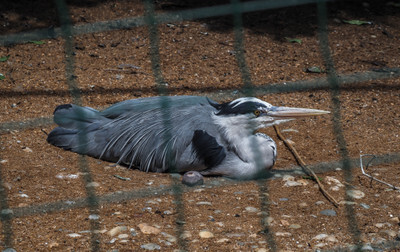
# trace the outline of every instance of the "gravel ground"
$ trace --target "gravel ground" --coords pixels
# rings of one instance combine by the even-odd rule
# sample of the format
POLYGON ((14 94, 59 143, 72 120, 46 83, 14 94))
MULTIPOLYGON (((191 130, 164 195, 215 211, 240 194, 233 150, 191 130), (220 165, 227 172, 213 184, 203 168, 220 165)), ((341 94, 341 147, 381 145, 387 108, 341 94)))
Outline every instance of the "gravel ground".
MULTIPOLYGON (((46 135, 55 125, 46 125, 37 128, 2 131, 0 138, 0 166, 3 198, 0 202, 3 216, 12 208, 13 219, 3 218, 0 224, 0 248, 4 249, 8 242, 17 251, 87 251, 94 247, 104 251, 136 251, 151 250, 174 251, 184 247, 189 251, 288 251, 332 249, 352 246, 359 240, 364 250, 387 251, 387 245, 399 243, 400 237, 400 192, 369 179, 356 167, 349 173, 340 162, 327 172, 318 174, 325 189, 340 203, 337 208, 323 196, 314 181, 306 177, 287 172, 297 166, 296 161, 271 128, 262 130, 277 142, 279 155, 275 168, 277 175, 272 179, 256 181, 234 181, 222 178, 205 178, 203 186, 189 187, 181 184, 179 175, 146 173, 91 158, 82 159, 77 155, 46 144, 46 135), (86 195, 94 192, 101 197, 97 201, 85 201, 86 195), (7 239, 10 228, 12 232, 11 241, 7 239)), ((235 37, 230 16, 158 25, 161 69, 170 95, 212 94, 221 102, 234 98, 235 90, 229 97, 216 95, 221 91, 240 89, 243 83, 236 59, 235 37)), ((123 100, 157 95, 150 59, 150 41, 147 29, 142 27, 76 36, 74 42, 74 78, 81 91, 82 104, 96 108, 102 108, 123 100)), ((318 45, 316 6, 308 5, 247 14, 243 15, 245 56, 252 82, 256 86, 272 83, 284 83, 325 77, 325 73, 311 73, 304 70, 313 67, 325 68, 318 45), (288 38, 302 41, 292 42, 288 38)), ((73 102, 66 80, 66 63, 63 38, 56 38, 37 43, 27 43, 0 47, 0 57, 10 56, 0 64, 0 72, 5 77, 0 82, 0 122, 23 121, 41 117, 50 118, 56 105, 73 102)), ((397 3, 386 1, 342 1, 329 5, 328 28, 331 51, 337 74, 350 74, 379 69, 399 68, 400 62, 400 9, 397 3), (342 20, 360 20, 373 22, 365 25, 351 25, 342 20)), ((360 153, 380 156, 400 152, 400 78, 392 78, 348 85, 340 90, 340 125, 349 157, 358 160, 360 153)), ((284 135, 293 142, 296 149, 308 165, 341 160, 341 150, 337 143, 332 115, 298 120, 281 126, 284 135)), ((0 4, 0 35, 59 25, 56 8, 48 1, 8 1, 0 4)), ((145 7, 138 1, 68 1, 73 24, 86 24, 101 21, 143 15, 145 7)), ((272 104, 330 110, 334 108, 329 88, 290 93, 268 94, 258 97, 272 104)), ((373 164, 366 172, 400 188, 400 171, 398 163, 373 164)), ((218 1, 157 1, 156 12, 183 10, 224 2, 218 1)))

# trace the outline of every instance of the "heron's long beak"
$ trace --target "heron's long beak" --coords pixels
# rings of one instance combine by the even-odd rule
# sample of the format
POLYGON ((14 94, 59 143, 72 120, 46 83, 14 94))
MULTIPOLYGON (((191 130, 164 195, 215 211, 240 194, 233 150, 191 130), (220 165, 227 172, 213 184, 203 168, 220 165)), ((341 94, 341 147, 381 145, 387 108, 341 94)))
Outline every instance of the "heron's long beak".
POLYGON ((292 118, 297 117, 314 116, 318 115, 329 114, 330 112, 328 111, 313 109, 298 108, 286 107, 277 107, 273 106, 275 107, 270 108, 268 112, 267 111, 267 116, 276 117, 292 118))

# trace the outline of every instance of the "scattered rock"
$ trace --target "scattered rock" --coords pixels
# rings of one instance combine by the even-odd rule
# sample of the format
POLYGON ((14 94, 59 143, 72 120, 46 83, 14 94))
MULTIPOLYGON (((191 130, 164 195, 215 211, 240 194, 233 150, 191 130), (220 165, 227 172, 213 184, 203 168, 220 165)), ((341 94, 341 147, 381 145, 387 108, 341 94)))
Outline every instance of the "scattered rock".
POLYGON ((347 193, 346 194, 350 197, 356 199, 360 199, 364 197, 365 195, 366 194, 359 190, 349 190, 345 192, 347 193))
POLYGON ((391 224, 389 223, 377 223, 374 225, 378 228, 382 228, 387 225, 387 226, 391 226, 391 224))
POLYGON ((99 183, 95 182, 89 182, 91 183, 87 183, 86 186, 87 187, 98 187, 101 185, 99 183))
POLYGON ((381 231, 381 232, 386 234, 390 236, 391 237, 396 237, 397 236, 397 232, 396 232, 392 230, 385 230, 381 231))
POLYGON ((126 239, 130 236, 127 234, 119 234, 118 237, 120 239, 126 239))
POLYGON ((138 225, 138 226, 142 233, 147 234, 158 234, 162 231, 161 230, 155 227, 149 225, 145 223, 142 223, 138 225))
POLYGON ((110 236, 113 237, 125 231, 127 231, 127 227, 125 226, 119 226, 115 227, 106 233, 110 236))
POLYGON ((288 232, 276 232, 275 235, 277 236, 288 237, 292 236, 292 234, 288 232))
POLYGON ((332 185, 333 184, 337 186, 338 187, 344 187, 344 186, 339 180, 334 177, 328 176, 325 177, 325 181, 328 185, 332 185))
POLYGON ((284 219, 280 220, 281 224, 284 226, 289 226, 289 222, 286 220, 282 220, 284 219))
POLYGON ((59 247, 59 243, 55 242, 52 242, 48 244, 48 246, 51 250, 51 248, 55 248, 59 247))
POLYGON ((320 211, 320 214, 327 216, 337 216, 337 215, 336 211, 329 209, 324 210, 320 211))
POLYGON ((302 183, 295 181, 293 181, 289 180, 285 182, 284 186, 289 187, 300 186, 304 185, 302 183))
POLYGON ((299 207, 304 208, 308 207, 308 204, 304 202, 300 202, 302 203, 299 203, 299 207))
POLYGON ((130 228, 130 230, 129 230, 132 236, 137 236, 137 233, 135 229, 134 228, 130 228))
POLYGON ((318 201, 314 204, 318 205, 322 205, 326 203, 322 201, 318 201))
POLYGON ((31 149, 28 147, 22 147, 22 149, 24 152, 31 153, 33 152, 32 149, 31 149))
POLYGON ((177 241, 177 238, 174 236, 164 232, 161 232, 162 235, 166 238, 168 242, 173 243, 177 241))
POLYGON ((283 181, 294 181, 295 178, 293 176, 289 175, 284 175, 282 178, 283 181))
POLYGON ((160 250, 161 248, 158 244, 150 243, 142 245, 141 244, 141 248, 147 250, 160 250))
POLYGON ((338 241, 335 236, 331 235, 330 235, 324 239, 327 241, 330 242, 338 242, 338 241))
POLYGON ((89 215, 88 219, 89 217, 89 220, 96 220, 100 219, 100 216, 96 214, 93 214, 89 215))
POLYGON ((200 201, 202 202, 197 202, 196 205, 210 205, 211 207, 212 203, 210 202, 200 201))
POLYGON ((203 177, 199 172, 195 171, 188 171, 190 172, 186 172, 182 177, 182 183, 188 186, 192 186, 203 185, 204 181, 203 177))
POLYGON ((254 207, 249 206, 245 208, 245 211, 252 213, 259 212, 259 210, 258 209, 254 207))
POLYGON ((185 239, 193 237, 192 236, 190 232, 191 231, 184 231, 180 236, 181 239, 185 239))
POLYGON ((355 205, 358 203, 351 201, 340 201, 339 204, 344 205, 355 205))
POLYGON ((270 216, 269 216, 265 218, 264 217, 264 222, 270 226, 271 226, 274 220, 274 218, 270 216))
POLYGON ((71 233, 69 234, 68 235, 68 236, 74 238, 81 237, 81 235, 76 233, 71 233))
POLYGON ((328 235, 323 233, 321 234, 320 234, 312 238, 312 240, 322 240, 326 238, 327 236, 328 238, 328 235))
POLYGON ((361 249, 361 251, 374 251, 374 250, 371 245, 367 244, 364 244, 361 249))
POLYGON ((224 238, 217 240, 216 243, 225 243, 231 241, 227 238, 224 238))
POLYGON ((166 210, 162 213, 165 215, 172 215, 172 211, 168 210, 166 210))
POLYGON ((370 209, 370 206, 364 203, 360 203, 360 206, 366 209, 370 209))
POLYGON ((399 223, 400 222, 399 217, 394 217, 389 220, 394 223, 399 223))
POLYGON ((301 225, 297 224, 293 224, 289 225, 289 228, 293 229, 297 229, 301 228, 301 225))
POLYGON ((210 238, 214 237, 213 233, 209 232, 211 231, 204 230, 199 232, 199 236, 202 238, 210 238))

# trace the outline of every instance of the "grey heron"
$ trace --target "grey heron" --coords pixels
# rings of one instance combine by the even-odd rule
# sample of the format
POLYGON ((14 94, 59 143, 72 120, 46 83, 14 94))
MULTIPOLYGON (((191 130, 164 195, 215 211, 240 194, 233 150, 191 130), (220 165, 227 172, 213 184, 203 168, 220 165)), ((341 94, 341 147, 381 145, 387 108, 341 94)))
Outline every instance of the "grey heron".
POLYGON ((240 98, 227 103, 218 103, 206 97, 196 96, 160 96, 156 97, 133 99, 117 103, 101 111, 88 107, 83 107, 72 104, 59 105, 54 112, 54 120, 59 126, 51 131, 47 138, 49 143, 67 150, 135 168, 143 171, 158 172, 180 172, 196 171, 206 176, 224 176, 237 179, 254 179, 264 172, 272 168, 276 160, 277 150, 276 145, 272 138, 264 134, 255 132, 259 129, 289 121, 298 117, 320 115, 330 113, 323 110, 283 107, 274 106, 257 98, 249 97, 240 98))

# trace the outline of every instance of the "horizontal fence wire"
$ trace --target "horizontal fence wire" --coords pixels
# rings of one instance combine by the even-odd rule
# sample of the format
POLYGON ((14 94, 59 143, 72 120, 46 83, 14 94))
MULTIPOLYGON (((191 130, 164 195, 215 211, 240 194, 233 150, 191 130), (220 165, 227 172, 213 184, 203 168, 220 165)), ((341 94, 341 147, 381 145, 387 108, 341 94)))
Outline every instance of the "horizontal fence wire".
MULTIPOLYGON (((347 150, 342 127, 339 91, 347 88, 358 89, 368 89, 373 88, 365 84, 357 86, 353 84, 400 77, 400 68, 383 68, 365 72, 337 75, 330 51, 327 33, 327 1, 321 0, 301 0, 257 1, 241 2, 237 0, 233 0, 228 4, 177 11, 157 13, 154 8, 154 3, 149 0, 144 0, 145 12, 143 16, 112 20, 80 25, 73 25, 71 21, 66 3, 62 0, 55 0, 61 25, 60 27, 4 35, 0 35, 0 46, 7 46, 34 40, 61 38, 65 40, 66 78, 70 90, 47 93, 43 91, 29 91, 23 94, 16 92, 5 93, 0 96, 37 95, 53 95, 62 96, 69 92, 75 104, 81 104, 80 95, 86 91, 78 87, 75 81, 74 74, 75 66, 74 62, 73 45, 74 37, 85 34, 118 30, 144 26, 149 29, 150 43, 150 57, 156 85, 147 92, 164 96, 172 94, 174 90, 165 87, 160 66, 158 34, 157 25, 172 22, 177 22, 228 15, 233 15, 236 58, 242 76, 243 88, 239 90, 235 89, 193 89, 192 93, 205 95, 211 98, 222 100, 235 97, 246 96, 261 96, 266 94, 296 92, 304 92, 312 90, 328 90, 331 95, 334 116, 333 125, 336 138, 340 150, 341 160, 310 165, 309 167, 318 173, 332 171, 339 167, 343 167, 346 182, 351 183, 353 174, 352 169, 359 166, 359 159, 350 158, 347 150), (251 76, 244 57, 243 26, 241 17, 243 13, 301 5, 306 4, 317 4, 320 50, 328 72, 327 77, 290 82, 258 85, 254 86, 251 81, 251 76)), ((15 208, 9 208, 6 191, 3 186, 2 167, 0 163, 0 202, 1 218, 5 247, 14 247, 13 240, 12 219, 35 215, 48 214, 78 208, 89 208, 90 214, 98 214, 99 207, 103 205, 149 197, 156 195, 173 195, 177 210, 176 223, 183 223, 177 226, 177 237, 181 237, 184 230, 184 209, 183 193, 190 192, 193 188, 183 187, 175 175, 171 175, 172 185, 148 188, 123 192, 117 192, 105 195, 97 195, 91 184, 93 180, 85 157, 80 157, 78 167, 84 175, 86 197, 15 208)), ((53 123, 51 116, 14 122, 0 122, 0 134, 5 134, 11 131, 28 129, 48 126, 53 123)), ((354 208, 350 205, 346 205, 346 210, 350 233, 357 248, 361 249, 360 233, 354 208)), ((265 195, 268 190, 265 179, 257 180, 261 202, 261 209, 268 215, 268 199, 265 195)), ((400 162, 400 153, 389 153, 382 155, 378 155, 374 161, 375 165, 400 162)), ((298 175, 305 174, 300 167, 287 167, 287 169, 274 171, 269 174, 269 179, 281 177, 286 174, 298 175)), ((245 182, 226 179, 212 179, 204 185, 208 188, 216 188, 245 182)), ((264 215, 260 219, 268 244, 273 251, 277 249, 274 239, 274 234, 269 231, 268 223, 263 223, 264 215)), ((165 128, 170 124, 171 115, 167 98, 161 102, 165 109, 164 120, 165 128)), ((99 251, 100 237, 96 232, 92 232, 91 247, 92 251, 99 251)), ((187 245, 184 239, 178 238, 178 246, 186 251, 187 245)), ((91 230, 98 230, 99 224, 97 220, 90 220, 91 230)), ((388 248, 394 248, 398 243, 387 243, 388 248)), ((132 89, 118 89, 123 92, 132 92, 132 89)), ((85 142, 86 134, 82 134, 80 141, 85 142)), ((399 89, 399 86, 390 86, 389 89, 399 89)), ((111 88, 101 92, 111 92, 111 88)), ((165 138, 170 137, 167 131, 165 138)), ((346 191, 350 189, 347 185, 346 191)))

